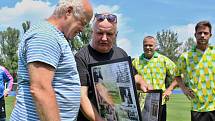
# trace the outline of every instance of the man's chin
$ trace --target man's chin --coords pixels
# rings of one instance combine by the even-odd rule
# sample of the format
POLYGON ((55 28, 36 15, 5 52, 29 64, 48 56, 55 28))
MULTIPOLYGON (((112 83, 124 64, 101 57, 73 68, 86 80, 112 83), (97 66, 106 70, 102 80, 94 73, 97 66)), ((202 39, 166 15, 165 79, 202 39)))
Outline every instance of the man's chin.
POLYGON ((152 52, 146 52, 147 55, 152 55, 152 52))
POLYGON ((200 41, 199 44, 203 45, 207 45, 209 43, 206 41, 200 41))
POLYGON ((102 53, 106 53, 110 52, 111 49, 107 48, 104 49, 103 47, 102 50, 101 48, 99 52, 102 53))

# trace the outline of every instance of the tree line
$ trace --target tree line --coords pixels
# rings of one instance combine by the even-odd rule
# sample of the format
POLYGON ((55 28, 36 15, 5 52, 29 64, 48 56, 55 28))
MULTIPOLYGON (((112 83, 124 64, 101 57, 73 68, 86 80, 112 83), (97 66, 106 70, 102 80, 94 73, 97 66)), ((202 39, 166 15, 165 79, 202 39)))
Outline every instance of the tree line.
MULTIPOLYGON (((0 55, 1 53, 0 60, 0 65, 1 65, 7 68, 13 76, 16 83, 17 80, 16 78, 16 74, 18 67, 18 44, 20 40, 20 30, 19 30, 15 28, 8 27, 5 31, 0 31, 0 55)), ((178 34, 170 30, 162 30, 162 31, 156 33, 156 38, 158 42, 158 52, 168 57, 173 61, 176 62, 177 59, 181 53, 186 51, 190 49, 195 42, 193 38, 190 38, 183 43, 178 41, 178 34)), ((87 45, 91 39, 91 35, 92 31, 91 26, 90 24, 87 24, 84 29, 84 31, 80 33, 75 37, 73 41, 69 41, 72 51, 75 53, 83 47, 87 45)), ((22 23, 22 26, 24 33, 30 28, 30 21, 26 21, 22 23)))

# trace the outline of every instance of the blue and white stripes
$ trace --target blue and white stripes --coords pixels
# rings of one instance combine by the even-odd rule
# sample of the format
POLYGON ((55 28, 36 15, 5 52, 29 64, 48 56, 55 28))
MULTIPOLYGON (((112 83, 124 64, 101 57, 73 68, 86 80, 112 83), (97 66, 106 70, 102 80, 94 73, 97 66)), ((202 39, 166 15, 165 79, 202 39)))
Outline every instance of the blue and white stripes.
POLYGON ((57 102, 60 109, 61 120, 65 121, 67 120, 71 121, 75 120, 79 109, 80 103, 80 82, 79 77, 77 72, 75 60, 68 42, 67 41, 62 33, 53 26, 47 22, 43 22, 31 27, 27 33, 23 37, 19 46, 19 60, 18 65, 19 63, 18 72, 18 88, 17 103, 12 113, 10 121, 35 121, 39 120, 36 112, 34 103, 33 103, 31 94, 29 90, 29 76, 27 70, 27 63, 38 61, 43 62, 52 66, 55 68, 55 75, 53 80, 52 85, 56 93, 57 102))

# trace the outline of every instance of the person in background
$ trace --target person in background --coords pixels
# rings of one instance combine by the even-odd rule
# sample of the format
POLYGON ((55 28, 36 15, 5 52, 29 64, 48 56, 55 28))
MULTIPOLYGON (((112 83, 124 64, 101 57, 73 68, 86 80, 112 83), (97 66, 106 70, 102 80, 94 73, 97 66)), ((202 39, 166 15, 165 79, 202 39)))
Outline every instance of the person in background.
POLYGON ((9 93, 12 89, 13 83, 13 78, 9 72, 6 68, 0 65, 0 121, 6 121, 6 116, 5 101, 5 97, 7 97, 9 93), (7 87, 5 87, 5 82, 7 82, 7 87))
MULTIPOLYGON (((88 70, 88 64, 93 63, 110 60, 116 59, 124 57, 127 57, 127 53, 125 51, 118 47, 114 45, 117 35, 117 16, 113 14, 109 13, 102 13, 98 14, 95 14, 95 18, 93 22, 92 33, 92 39, 90 43, 85 47, 81 49, 78 53, 76 53, 75 57, 80 78, 81 82, 81 110, 79 113, 78 121, 103 121, 102 117, 99 115, 97 110, 96 109, 96 101, 95 96, 93 92, 93 83, 91 79, 90 81, 90 76, 88 70)), ((98 87, 100 85, 97 85, 97 89, 103 89, 103 93, 104 91, 105 93, 104 88, 98 87)))
MULTIPOLYGON (((167 89, 166 88, 166 81, 167 77, 170 77, 174 79, 175 69, 176 65, 170 59, 163 55, 162 55, 155 51, 156 49, 156 40, 154 37, 150 36, 146 36, 143 41, 143 45, 144 53, 139 56, 132 61, 132 66, 133 64, 134 70, 135 80, 138 85, 138 83, 141 85, 139 85, 144 92, 146 92, 149 90, 158 89, 162 89, 163 91, 163 97, 161 109, 160 115, 161 113, 161 121, 166 121, 166 117, 167 113, 166 108, 166 102, 169 98, 169 96, 172 92, 172 91, 177 85, 177 84, 176 80, 173 81, 167 89)), ((141 99, 140 102, 142 102, 141 99)))
POLYGON ((209 41, 212 35, 212 26, 210 22, 208 21, 201 21, 196 24, 195 29, 195 36, 197 44, 197 45, 192 46, 194 47, 189 51, 182 54, 178 60, 177 66, 176 79, 177 80, 179 85, 188 99, 191 99, 191 120, 194 121, 215 121, 215 46, 213 46, 209 45, 209 41), (184 82, 182 80, 184 76, 184 79, 188 81, 187 85, 185 86, 184 82))
POLYGON ((40 22, 30 27, 30 28, 24 35, 19 45, 18 54, 19 57, 18 62, 18 93, 16 97, 16 103, 10 118, 11 121, 62 121, 76 121, 80 105, 80 80, 79 78, 75 60, 68 41, 73 39, 77 34, 83 30, 85 25, 90 21, 93 15, 92 7, 88 0, 59 0, 57 5, 52 15, 46 20, 40 22))

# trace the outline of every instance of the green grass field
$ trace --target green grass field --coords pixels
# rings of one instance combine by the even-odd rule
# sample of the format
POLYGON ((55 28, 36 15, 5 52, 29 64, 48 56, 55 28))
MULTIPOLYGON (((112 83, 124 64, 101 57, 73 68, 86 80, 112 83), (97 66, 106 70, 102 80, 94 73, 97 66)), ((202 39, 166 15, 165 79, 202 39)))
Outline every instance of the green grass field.
POLYGON ((169 102, 167 104, 167 121, 189 121, 191 120, 190 115, 190 103, 188 99, 187 99, 185 95, 181 94, 174 94, 176 95, 171 95, 169 102))
MULTIPOLYGON (((177 94, 175 95, 171 95, 170 100, 167 105, 167 121, 190 121, 190 103, 188 99, 187 99, 185 95, 181 94, 177 94)), ((7 99, 6 97, 6 102, 7 120, 8 120, 10 115, 13 108, 14 102, 15 97, 8 97, 7 99)))
POLYGON ((14 102, 15 98, 14 96, 11 96, 7 97, 5 101, 6 105, 6 115, 7 121, 8 121, 11 113, 14 106, 14 102))

